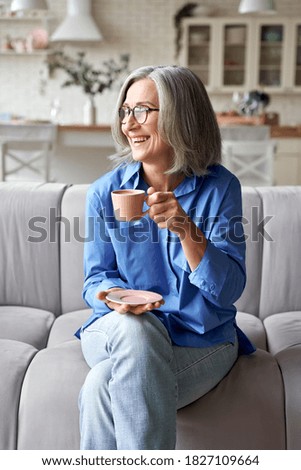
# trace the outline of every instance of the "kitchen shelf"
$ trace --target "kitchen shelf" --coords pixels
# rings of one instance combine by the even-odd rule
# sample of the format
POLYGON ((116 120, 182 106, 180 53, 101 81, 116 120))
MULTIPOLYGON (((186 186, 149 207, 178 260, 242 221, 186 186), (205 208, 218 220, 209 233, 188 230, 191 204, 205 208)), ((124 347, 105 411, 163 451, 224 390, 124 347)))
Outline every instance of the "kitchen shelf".
POLYGON ((0 51, 0 56, 5 56, 7 57, 12 56, 10 57, 24 56, 28 57, 29 56, 46 56, 51 53, 51 51, 50 49, 44 50, 38 50, 31 52, 13 52, 15 51, 10 52, 6 52, 0 51))
POLYGON ((211 44, 210 43, 209 41, 199 41, 197 44, 193 43, 189 43, 191 48, 207 47, 211 44))
POLYGON ((276 71, 281 71, 281 66, 278 64, 260 64, 260 70, 274 71, 278 70, 276 71))
POLYGON ((242 65, 225 65, 224 68, 225 71, 244 71, 244 66, 242 65))
POLYGON ((49 35, 49 20, 53 19, 55 15, 46 13, 33 15, 26 14, 18 16, 14 16, 0 15, 1 30, 3 42, 0 48, 0 54, 2 61, 5 58, 16 58, 21 57, 32 58, 45 57, 50 54, 50 50, 47 38, 38 38, 39 43, 35 44, 43 46, 46 48, 32 48, 33 43, 30 42, 29 37, 31 34, 34 42, 34 32, 40 29, 49 35), (10 44, 13 48, 9 48, 10 44), (43 43, 39 42, 43 40, 43 43))
POLYGON ((225 46, 227 48, 244 48, 246 47, 244 43, 239 44, 227 43, 226 41, 225 46))
POLYGON ((282 41, 261 41, 261 47, 281 47, 283 43, 282 41))
POLYGON ((14 16, 0 16, 0 21, 7 22, 41 22, 50 20, 54 18, 54 16, 49 15, 41 16, 37 16, 26 16, 22 17, 14 16))

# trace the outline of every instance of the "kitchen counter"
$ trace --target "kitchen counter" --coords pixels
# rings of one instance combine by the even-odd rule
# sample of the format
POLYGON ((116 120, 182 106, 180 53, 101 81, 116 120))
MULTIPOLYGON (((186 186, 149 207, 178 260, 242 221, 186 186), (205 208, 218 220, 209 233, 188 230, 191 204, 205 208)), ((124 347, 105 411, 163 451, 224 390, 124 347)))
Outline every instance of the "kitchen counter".
MULTIPOLYGON (((103 174, 112 167, 108 156, 114 154, 117 150, 111 134, 111 125, 101 125, 87 126, 80 124, 66 124, 57 126, 49 123, 26 122, 0 124, 0 142, 9 139, 53 139, 55 146, 51 161, 51 180, 66 183, 89 183, 95 180, 97 176, 103 174)), ((275 160, 275 185, 290 185, 301 184, 301 126, 280 126, 276 125, 266 126, 252 126, 241 126, 241 130, 247 131, 247 127, 255 132, 251 132, 250 135, 256 134, 256 127, 259 133, 270 129, 270 136, 277 142, 275 160)), ((225 126, 220 127, 231 132, 236 126, 231 125, 225 126)))
POLYGON ((68 125, 58 125, 58 144, 62 146, 69 147, 92 147, 115 148, 113 139, 111 133, 111 127, 108 125, 97 125, 89 126, 73 124, 68 125))
MULTIPOLYGON (((58 127, 58 142, 63 143, 61 155, 65 157, 66 165, 65 176, 71 171, 66 159, 69 144, 70 161, 74 168, 75 156, 75 151, 78 152, 78 162, 83 162, 90 163, 86 167, 81 169, 82 173, 78 172, 78 180, 81 180, 86 173, 87 175, 87 179, 93 180, 94 175, 106 171, 109 167, 106 156, 114 152, 114 143, 111 134, 110 126, 100 125, 91 126, 75 125, 62 125, 58 127), (92 157, 88 158, 88 148, 83 147, 88 147, 96 152, 93 170, 92 157), (111 144, 111 149, 103 147, 105 142, 111 144), (90 168, 91 176, 87 174, 88 168, 90 168), (92 149, 92 145, 99 148, 92 149)), ((252 126, 240 125, 242 134, 250 132, 250 139, 265 138, 269 134, 277 143, 276 148, 274 174, 274 184, 279 185, 297 185, 301 184, 301 126, 257 125, 252 126)), ((231 130, 235 131, 236 125, 221 126, 222 131, 222 135, 231 134, 231 130), (225 132, 226 127, 228 132, 225 132)), ((62 157, 57 160, 61 165, 64 160, 62 157)), ((74 179, 74 173, 68 180, 74 179)))
POLYGON ((111 126, 109 125, 93 125, 87 126, 89 125, 75 124, 61 124, 57 126, 60 131, 74 131, 87 132, 92 131, 103 132, 107 132, 111 130, 111 126))
MULTIPOLYGON (((77 124, 69 124, 67 125, 59 125, 57 130, 64 132, 70 131, 79 132, 107 133, 111 133, 111 129, 110 125, 98 125, 88 126, 77 124)), ((301 124, 297 126, 290 126, 272 125, 270 126, 271 132, 271 137, 274 138, 280 137, 281 138, 301 138, 301 124)))
MULTIPOLYGON (((84 138, 85 134, 91 133, 91 135, 96 134, 102 134, 111 135, 111 127, 109 124, 105 125, 93 125, 89 126, 81 124, 61 124, 57 126, 58 133, 64 135, 71 133, 79 133, 84 138)), ((272 138, 280 137, 283 138, 301 138, 301 124, 297 126, 292 126, 270 125, 271 135, 272 138)), ((40 123, 37 121, 21 122, 15 121, 13 122, 4 122, 0 124, 3 128, 14 127, 25 128, 29 128, 36 127, 36 129, 43 128, 52 127, 52 123, 40 123)), ((228 125, 223 125, 220 127, 232 127, 233 123, 228 125)))
MULTIPOLYGON (((32 140, 45 141, 51 141, 53 144, 51 155, 50 174, 50 180, 69 184, 76 183, 89 183, 95 180, 99 174, 99 176, 109 170, 111 166, 108 156, 116 153, 116 148, 112 138, 110 126, 56 125, 48 122, 28 121, 16 121, 10 122, 0 123, 0 152, 1 150, 1 143, 7 141, 27 141, 32 140)), ((24 175, 24 171, 18 172, 18 167, 15 171, 16 164, 10 157, 7 162, 12 172, 11 179, 16 178, 21 180, 24 175)), ((38 178, 33 171, 24 177, 32 179, 38 178)), ((0 173, 0 182, 2 176, 0 173)))
POLYGON ((297 126, 271 126, 271 137, 274 138, 301 138, 301 125, 297 126))

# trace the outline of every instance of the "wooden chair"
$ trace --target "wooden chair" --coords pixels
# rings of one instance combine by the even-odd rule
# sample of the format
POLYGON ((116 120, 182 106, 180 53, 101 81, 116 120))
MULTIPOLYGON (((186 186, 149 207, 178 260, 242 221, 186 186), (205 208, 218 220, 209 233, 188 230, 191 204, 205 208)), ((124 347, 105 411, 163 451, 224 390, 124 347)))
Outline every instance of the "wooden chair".
POLYGON ((255 141, 223 141, 223 165, 238 177, 242 185, 249 186, 256 186, 273 185, 274 181, 274 157, 276 146, 275 140, 267 139, 269 140, 255 141))
POLYGON ((50 166, 50 157, 53 150, 53 141, 49 140, 3 140, 0 145, 1 177, 2 181, 9 181, 13 180, 22 181, 39 181, 48 182, 50 178, 49 170, 50 166))

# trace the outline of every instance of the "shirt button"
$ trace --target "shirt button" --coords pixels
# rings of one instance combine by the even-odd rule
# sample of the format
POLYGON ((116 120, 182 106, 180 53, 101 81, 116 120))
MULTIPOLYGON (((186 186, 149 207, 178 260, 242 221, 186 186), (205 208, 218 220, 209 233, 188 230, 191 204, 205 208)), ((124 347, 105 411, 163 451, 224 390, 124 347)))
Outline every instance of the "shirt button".
POLYGON ((203 279, 200 284, 202 287, 206 286, 206 281, 203 279))
POLYGON ((210 286, 210 290, 212 293, 215 289, 215 285, 213 282, 210 286))

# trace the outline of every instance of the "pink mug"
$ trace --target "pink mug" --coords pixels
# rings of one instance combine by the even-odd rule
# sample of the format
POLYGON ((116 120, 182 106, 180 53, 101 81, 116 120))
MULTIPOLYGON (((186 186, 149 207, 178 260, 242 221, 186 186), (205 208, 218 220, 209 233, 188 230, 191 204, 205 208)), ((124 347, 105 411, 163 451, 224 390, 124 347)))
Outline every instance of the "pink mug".
POLYGON ((112 201, 116 220, 121 221, 131 221, 138 220, 146 213, 143 213, 143 204, 146 196, 144 190, 125 189, 123 190, 116 190, 111 192, 112 201))

